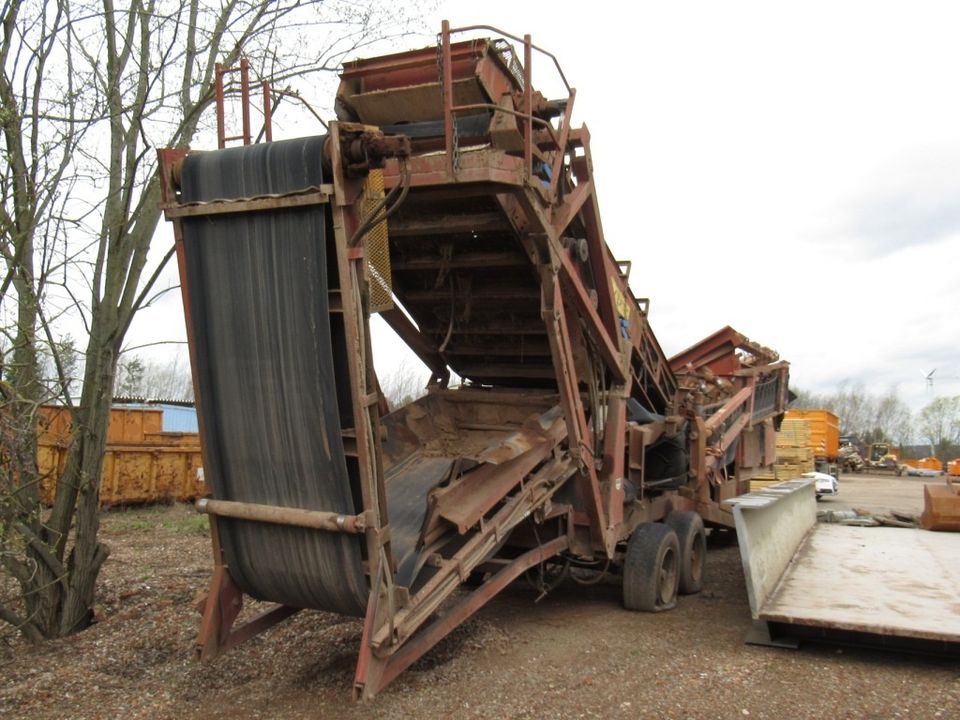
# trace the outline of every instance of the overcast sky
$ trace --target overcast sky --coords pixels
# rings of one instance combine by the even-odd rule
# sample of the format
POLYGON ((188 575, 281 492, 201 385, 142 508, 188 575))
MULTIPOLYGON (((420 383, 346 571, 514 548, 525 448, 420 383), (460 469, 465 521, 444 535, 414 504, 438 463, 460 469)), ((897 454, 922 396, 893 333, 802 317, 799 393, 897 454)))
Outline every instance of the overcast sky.
MULTIPOLYGON (((915 410, 932 398, 923 376, 935 367, 934 394, 960 395, 960 363, 958 359, 960 288, 960 4, 945 2, 637 2, 615 6, 605 3, 522 3, 514 2, 443 3, 430 25, 447 16, 454 25, 491 24, 515 34, 531 33, 534 42, 556 54, 577 94, 574 121, 590 128, 596 181, 606 239, 618 259, 633 260, 631 284, 636 296, 651 298, 651 324, 669 356, 727 324, 781 353, 792 365, 793 386, 828 393, 846 381, 880 394, 894 387, 915 410)), ((154 337, 158 326, 173 328, 180 295, 175 294, 139 319, 130 336, 130 345, 154 337)), ((386 375, 402 355, 377 329, 378 370, 386 375)), ((548 92, 556 88, 542 61, 535 69, 534 85, 548 92)))

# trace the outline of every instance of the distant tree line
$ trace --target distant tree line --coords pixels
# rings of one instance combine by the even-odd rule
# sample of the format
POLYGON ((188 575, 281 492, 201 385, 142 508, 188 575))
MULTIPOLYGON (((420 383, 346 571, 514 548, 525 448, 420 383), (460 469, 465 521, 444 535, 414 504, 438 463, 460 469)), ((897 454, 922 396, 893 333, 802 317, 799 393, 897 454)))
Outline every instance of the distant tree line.
POLYGON ((842 434, 857 435, 864 443, 889 442, 894 445, 931 444, 936 456, 944 461, 960 457, 960 396, 937 397, 914 414, 893 390, 879 396, 866 391, 861 384, 850 387, 843 385, 832 393, 814 393, 793 388, 797 398, 790 405, 790 409, 827 409, 838 416, 842 434))

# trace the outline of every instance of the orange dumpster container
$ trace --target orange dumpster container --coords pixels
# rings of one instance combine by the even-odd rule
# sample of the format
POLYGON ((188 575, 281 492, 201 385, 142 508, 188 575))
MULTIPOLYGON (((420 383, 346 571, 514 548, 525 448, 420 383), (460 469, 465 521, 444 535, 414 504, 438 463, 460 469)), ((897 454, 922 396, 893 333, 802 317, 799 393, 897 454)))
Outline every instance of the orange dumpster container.
MULTIPOLYGON (((158 408, 112 408, 101 477, 100 506, 160 502, 173 500, 190 501, 205 494, 198 433, 162 432, 162 410, 158 408)), ((38 452, 38 464, 41 475, 41 500, 47 504, 52 504, 58 479, 64 470, 71 439, 69 411, 64 408, 47 406, 42 408, 38 452)))
POLYGON ((805 420, 809 423, 810 441, 810 446, 814 451, 815 457, 819 459, 836 460, 839 452, 839 418, 831 412, 826 410, 788 410, 784 416, 784 420, 805 420))

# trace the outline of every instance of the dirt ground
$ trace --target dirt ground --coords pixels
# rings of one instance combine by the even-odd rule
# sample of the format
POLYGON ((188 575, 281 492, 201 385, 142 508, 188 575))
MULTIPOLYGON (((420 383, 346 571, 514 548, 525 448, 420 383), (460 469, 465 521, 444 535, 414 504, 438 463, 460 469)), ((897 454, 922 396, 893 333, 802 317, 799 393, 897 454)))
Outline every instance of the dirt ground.
POLYGON ((923 506, 923 485, 929 483, 939 483, 943 481, 937 478, 888 475, 844 474, 839 479, 840 491, 837 496, 821 498, 820 509, 851 509, 856 508, 872 512, 885 512, 891 510, 912 513, 921 513, 923 506))
MULTIPOLYGON (((187 505, 106 512, 103 535, 114 550, 100 577, 96 626, 79 635, 33 648, 8 634, 0 648, 0 718, 318 718, 336 715, 341 718, 695 718, 955 718, 960 716, 960 661, 809 644, 796 651, 752 647, 742 643, 750 621, 737 546, 712 548, 708 555, 706 588, 700 595, 681 597, 677 609, 659 615, 623 611, 617 587, 562 587, 537 604, 534 591, 521 582, 509 589, 404 674, 372 702, 354 706, 349 700, 361 621, 307 611, 205 667, 193 661, 197 617, 191 605, 210 577, 209 541, 204 522, 187 505)), ((820 507, 918 511, 922 503, 922 478, 842 477, 840 497, 825 499, 820 507)))

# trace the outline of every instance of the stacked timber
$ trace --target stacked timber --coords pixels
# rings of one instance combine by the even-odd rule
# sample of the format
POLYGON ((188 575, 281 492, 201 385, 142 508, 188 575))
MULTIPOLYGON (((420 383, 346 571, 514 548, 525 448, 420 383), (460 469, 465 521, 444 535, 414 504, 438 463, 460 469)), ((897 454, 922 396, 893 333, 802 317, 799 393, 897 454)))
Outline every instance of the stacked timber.
POLYGON ((805 473, 814 471, 815 467, 814 449, 810 446, 811 434, 809 421, 805 419, 784 419, 777 434, 776 451, 776 461, 771 471, 756 475, 750 479, 750 490, 754 491, 776 483, 798 478, 805 473))

